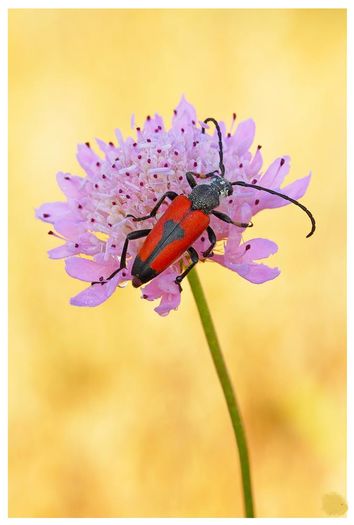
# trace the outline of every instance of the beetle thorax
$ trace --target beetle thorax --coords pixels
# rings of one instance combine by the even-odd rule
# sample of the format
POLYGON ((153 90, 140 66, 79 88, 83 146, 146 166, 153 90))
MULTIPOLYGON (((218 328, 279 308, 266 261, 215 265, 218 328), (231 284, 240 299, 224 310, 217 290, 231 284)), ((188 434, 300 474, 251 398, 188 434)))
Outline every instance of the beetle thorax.
POLYGON ((194 187, 189 197, 192 202, 192 208, 201 210, 208 214, 220 205, 220 197, 225 197, 233 194, 232 184, 227 180, 220 176, 216 177, 213 177, 210 184, 201 184, 194 187))
POLYGON ((201 210, 208 214, 214 209, 219 206, 220 202, 218 190, 210 184, 201 184, 194 187, 189 197, 192 203, 192 209, 197 210, 201 210))

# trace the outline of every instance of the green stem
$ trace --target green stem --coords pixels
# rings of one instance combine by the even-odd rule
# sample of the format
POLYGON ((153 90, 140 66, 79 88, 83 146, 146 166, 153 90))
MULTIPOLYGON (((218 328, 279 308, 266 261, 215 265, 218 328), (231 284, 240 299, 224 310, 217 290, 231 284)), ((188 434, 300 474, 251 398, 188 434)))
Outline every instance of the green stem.
POLYGON ((211 354, 227 405, 231 420, 238 450, 241 470, 244 504, 246 517, 254 517, 253 501, 248 453, 246 439, 238 406, 231 382, 221 350, 206 299, 195 268, 188 274, 188 278, 197 307, 211 354))

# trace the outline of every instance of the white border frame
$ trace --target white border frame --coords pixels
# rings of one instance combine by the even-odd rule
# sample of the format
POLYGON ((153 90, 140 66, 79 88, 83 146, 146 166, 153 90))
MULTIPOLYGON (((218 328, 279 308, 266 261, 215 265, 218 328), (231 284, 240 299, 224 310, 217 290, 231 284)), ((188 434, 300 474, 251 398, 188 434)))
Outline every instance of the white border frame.
MULTIPOLYGON (((2 166, 0 180, 1 212, 0 223, 3 234, 2 238, 7 238, 8 212, 7 198, 8 192, 7 178, 8 168, 8 22, 8 9, 30 9, 34 8, 49 9, 79 8, 83 9, 126 8, 216 8, 246 8, 250 9, 265 8, 318 8, 347 9, 348 38, 347 59, 347 87, 348 143, 347 163, 348 181, 347 185, 348 227, 348 371, 353 371, 353 327, 354 323, 353 312, 353 279, 349 268, 354 268, 353 235, 350 226, 353 222, 353 212, 351 208, 351 202, 354 197, 354 183, 350 176, 353 170, 353 154, 348 145, 354 144, 352 128, 353 124, 353 71, 350 66, 353 59, 353 36, 354 6, 352 0, 322 0, 299 0, 295 1, 277 0, 268 1, 252 0, 224 0, 214 1, 188 0, 170 1, 167 6, 165 1, 132 0, 124 2, 120 0, 62 0, 58 1, 34 0, 2 0, 0 6, 0 50, 3 59, 1 65, 4 70, 0 78, 2 119, 1 124, 0 161, 2 166)), ((2 409, 0 423, 0 523, 16 523, 25 520, 32 523, 43 522, 38 518, 8 518, 7 448, 8 440, 7 406, 8 392, 8 360, 7 356, 8 338, 8 326, 7 303, 8 291, 7 278, 7 248, 5 257, 0 258, 2 269, 1 274, 2 290, 0 307, 1 317, 0 331, 4 343, 1 347, 0 382, 0 392, 2 409)), ((350 507, 353 502, 353 448, 348 445, 354 443, 353 418, 348 417, 353 407, 354 391, 353 381, 348 380, 347 399, 348 408, 347 457, 347 482, 348 518, 353 518, 353 512, 350 507)), ((231 520, 236 518, 98 518, 121 523, 126 521, 132 524, 157 520, 162 523, 172 520, 177 523, 198 519, 210 523, 221 523, 224 519, 231 520)), ((43 518, 47 521, 55 520, 56 524, 73 523, 78 519, 86 523, 94 523, 96 518, 43 518)), ((329 518, 292 518, 292 523, 306 523, 316 519, 317 524, 329 518)), ((271 522, 276 518, 259 518, 266 522, 271 522)), ((343 518, 331 518, 333 524, 343 518)), ((237 518, 241 522, 246 518, 237 518)), ((352 376, 348 373, 348 379, 352 376)))

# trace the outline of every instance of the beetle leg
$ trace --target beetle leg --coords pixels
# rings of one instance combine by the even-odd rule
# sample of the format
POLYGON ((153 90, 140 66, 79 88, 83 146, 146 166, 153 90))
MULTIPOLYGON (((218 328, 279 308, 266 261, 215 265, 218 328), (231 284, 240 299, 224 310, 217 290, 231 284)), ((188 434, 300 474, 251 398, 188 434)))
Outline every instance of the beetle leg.
POLYGON ((111 279, 118 273, 126 267, 126 258, 129 241, 139 239, 145 237, 150 233, 151 229, 146 229, 142 230, 137 230, 132 232, 128 234, 124 243, 123 249, 121 254, 120 267, 116 270, 109 276, 105 279, 101 281, 95 281, 91 283, 91 285, 98 284, 104 284, 111 279))
POLYGON ((176 283, 179 287, 180 291, 182 291, 181 282, 197 263, 198 263, 199 259, 198 253, 196 251, 193 247, 190 247, 187 251, 189 254, 191 258, 191 263, 186 269, 183 273, 176 277, 175 281, 176 283))
POLYGON ((197 184, 195 180, 194 176, 198 178, 204 179, 205 178, 212 177, 219 173, 216 169, 215 171, 205 174, 200 174, 193 172, 187 172, 186 175, 187 181, 191 188, 193 189, 197 184))
POLYGON ((220 175, 219 171, 217 170, 215 170, 212 172, 207 173, 202 176, 201 177, 201 178, 205 178, 214 177, 220 175))
POLYGON ((211 244, 210 245, 208 249, 202 253, 203 257, 210 257, 214 254, 212 252, 214 248, 217 241, 215 233, 213 229, 209 226, 208 226, 206 232, 207 230, 208 237, 211 244))
POLYGON ((145 216, 141 217, 138 218, 130 214, 126 215, 126 217, 132 217, 135 223, 136 222, 142 221, 144 220, 155 217, 157 212, 159 208, 162 204, 166 197, 168 198, 172 201, 176 198, 178 194, 172 191, 168 191, 164 193, 155 206, 149 214, 145 216))
POLYGON ((197 185, 196 181, 195 180, 194 175, 198 177, 198 174, 193 172, 187 172, 186 174, 186 178, 189 185, 192 189, 197 185))
POLYGON ((227 223, 232 224, 241 228, 252 227, 253 227, 253 223, 252 222, 246 223, 236 222, 232 220, 229 216, 219 211, 213 210, 211 213, 219 219, 227 223))

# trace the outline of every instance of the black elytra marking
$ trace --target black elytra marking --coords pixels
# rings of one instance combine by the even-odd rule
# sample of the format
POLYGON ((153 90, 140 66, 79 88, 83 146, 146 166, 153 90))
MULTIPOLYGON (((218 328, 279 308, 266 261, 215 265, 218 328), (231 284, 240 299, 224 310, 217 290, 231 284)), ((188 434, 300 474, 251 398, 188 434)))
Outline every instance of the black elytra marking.
POLYGON ((183 239, 184 235, 184 230, 180 227, 178 223, 171 219, 169 219, 164 223, 163 232, 160 240, 148 258, 145 262, 148 264, 152 262, 155 258, 157 254, 161 252, 166 246, 168 244, 176 240, 183 239))
POLYGON ((133 276, 138 278, 141 283, 142 284, 143 284, 153 279, 157 274, 157 272, 150 267, 146 262, 147 261, 142 261, 139 256, 136 256, 132 269, 132 272, 131 272, 133 276))
POLYGON ((170 219, 164 223, 163 232, 160 240, 148 258, 143 262, 137 255, 132 268, 132 274, 140 279, 142 283, 147 282, 157 275, 157 272, 151 268, 151 264, 158 255, 167 245, 176 240, 183 239, 184 235, 184 230, 178 225, 180 224, 170 219))

